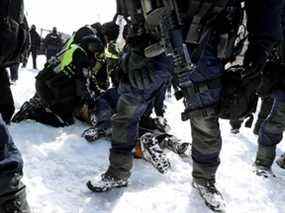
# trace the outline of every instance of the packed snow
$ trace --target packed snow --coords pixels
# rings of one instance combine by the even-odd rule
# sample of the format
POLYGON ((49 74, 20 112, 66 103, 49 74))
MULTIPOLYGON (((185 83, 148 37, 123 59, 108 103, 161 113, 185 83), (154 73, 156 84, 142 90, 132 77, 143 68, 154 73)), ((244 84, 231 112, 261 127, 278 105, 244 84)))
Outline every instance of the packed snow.
MULTIPOLYGON (((108 165, 108 158, 110 142, 102 140, 90 145, 81 137, 82 131, 87 128, 86 124, 77 121, 75 125, 64 128, 52 128, 33 121, 25 121, 18 124, 12 124, 9 128, 18 147, 21 151, 25 162, 24 173, 24 181, 27 186, 28 199, 34 213, 125 213, 129 212, 136 213, 182 213, 186 212, 197 213, 203 213, 210 212, 191 185, 191 163, 182 161, 179 157, 172 153, 168 153, 172 167, 170 171, 164 175, 157 172, 150 163, 143 160, 135 160, 130 182, 128 187, 101 194, 91 193, 86 186, 86 182, 91 178, 105 171, 108 165)), ((273 170, 277 176, 276 178, 266 179, 256 176, 252 171, 252 165, 255 157, 257 138, 250 129, 242 128, 239 135, 231 135, 228 121, 221 120, 221 125, 223 144, 221 155, 221 164, 217 173, 217 186, 221 191, 227 203, 226 212, 236 212, 241 213, 252 212, 285 213, 285 207, 285 172, 274 164, 273 170)), ((35 77, 39 70, 28 69, 19 70, 19 80, 12 87, 17 110, 27 100, 33 96, 35 90, 34 85, 35 77)), ((189 123, 180 121, 180 113, 183 109, 182 103, 172 98, 166 100, 167 108, 167 118, 172 128, 172 133, 184 141, 191 141, 189 123)), ((285 139, 278 147, 277 156, 285 151, 285 139)), ((45 57, 39 57, 42 68, 45 57)), ((27 66, 31 68, 31 59, 27 66)))

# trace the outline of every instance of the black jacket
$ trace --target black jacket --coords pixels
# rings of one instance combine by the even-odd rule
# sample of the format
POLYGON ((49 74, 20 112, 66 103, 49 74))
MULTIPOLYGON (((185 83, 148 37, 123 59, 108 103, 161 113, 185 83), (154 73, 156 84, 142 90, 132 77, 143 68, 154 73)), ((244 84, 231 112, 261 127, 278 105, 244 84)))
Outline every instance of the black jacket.
POLYGON ((51 33, 47 35, 44 41, 45 47, 47 49, 54 49, 58 50, 62 48, 63 44, 63 43, 62 39, 60 35, 56 33, 51 33))
POLYGON ((41 43, 41 39, 40 35, 35 31, 37 30, 32 29, 30 30, 31 42, 31 51, 39 50, 40 48, 41 43))

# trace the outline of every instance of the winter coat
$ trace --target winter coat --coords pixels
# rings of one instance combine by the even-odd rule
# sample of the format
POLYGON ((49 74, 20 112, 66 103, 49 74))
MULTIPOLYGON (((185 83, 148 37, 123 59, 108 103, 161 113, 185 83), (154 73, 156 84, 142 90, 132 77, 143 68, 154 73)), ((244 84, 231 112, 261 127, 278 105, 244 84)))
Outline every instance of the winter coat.
POLYGON ((59 50, 62 48, 63 44, 63 43, 62 39, 60 35, 56 33, 51 33, 47 35, 44 41, 44 44, 46 49, 59 50))
POLYGON ((33 52, 40 49, 41 42, 41 38, 39 34, 35 31, 37 30, 32 29, 30 30, 31 42, 31 51, 33 52))

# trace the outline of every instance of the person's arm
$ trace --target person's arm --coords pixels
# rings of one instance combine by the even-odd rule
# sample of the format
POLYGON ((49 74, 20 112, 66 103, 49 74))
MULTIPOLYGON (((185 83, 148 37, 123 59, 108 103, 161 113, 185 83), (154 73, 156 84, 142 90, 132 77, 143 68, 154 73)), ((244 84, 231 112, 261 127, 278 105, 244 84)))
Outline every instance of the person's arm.
POLYGON ((94 105, 94 101, 92 97, 91 92, 89 88, 89 83, 88 79, 89 77, 90 61, 87 55, 81 50, 77 49, 73 54, 73 65, 74 69, 73 69, 77 87, 77 94, 91 109, 94 105))

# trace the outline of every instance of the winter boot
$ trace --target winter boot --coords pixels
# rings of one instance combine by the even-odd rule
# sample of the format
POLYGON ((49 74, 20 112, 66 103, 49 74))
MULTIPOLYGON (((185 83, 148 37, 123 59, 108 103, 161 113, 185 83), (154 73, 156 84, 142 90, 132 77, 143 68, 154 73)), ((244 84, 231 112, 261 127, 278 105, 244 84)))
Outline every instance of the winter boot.
POLYGON ((225 202, 221 193, 216 188, 214 183, 208 182, 205 184, 200 184, 194 181, 193 182, 192 184, 195 189, 197 189, 202 199, 204 200, 206 205, 212 210, 216 212, 223 212, 225 209, 225 202))
POLYGON ((95 127, 91 127, 87 129, 82 133, 82 137, 84 137, 88 142, 92 143, 101 138, 107 137, 111 135, 107 133, 111 131, 109 131, 102 129, 100 129, 95 127))
POLYGON ((30 213, 30 209, 26 199, 26 196, 25 187, 16 192, 17 193, 10 193, 6 195, 6 194, 0 196, 0 212, 3 213, 30 213))
POLYGON ((280 156, 276 161, 277 164, 280 168, 285 169, 285 154, 284 154, 280 156))
POLYGON ((238 129, 231 129, 231 133, 234 134, 239 134, 240 132, 240 130, 238 129))
POLYGON ((170 167, 170 162, 161 148, 157 140, 152 133, 145 133, 144 135, 140 137, 140 139, 143 155, 144 159, 152 163, 152 164, 160 173, 165 174, 168 170, 170 167))
POLYGON ((254 165, 254 173, 255 171, 256 175, 261 176, 266 178, 271 177, 275 177, 274 173, 272 172, 271 167, 274 161, 276 154, 276 146, 264 146, 260 144, 258 144, 258 146, 256 158, 254 165))
POLYGON ((110 190, 114 188, 118 188, 125 187, 129 184, 128 183, 127 179, 118 179, 111 176, 105 173, 96 177, 94 180, 91 180, 87 182, 87 186, 91 191, 96 192, 105 192, 110 190))
POLYGON ((163 134, 156 136, 157 141, 158 140, 160 147, 170 149, 168 150, 172 151, 177 154, 182 158, 191 158, 191 143, 185 142, 181 143, 181 142, 179 139, 172 135, 168 134, 163 134))
POLYGON ((260 165, 259 165, 255 163, 254 166, 254 173, 258 176, 264 177, 265 178, 276 177, 274 173, 272 172, 271 167, 267 167, 260 165))
POLYGON ((18 123, 22 121, 30 118, 31 116, 31 114, 33 110, 33 104, 32 106, 30 102, 25 102, 17 113, 13 116, 12 121, 13 122, 18 123))

